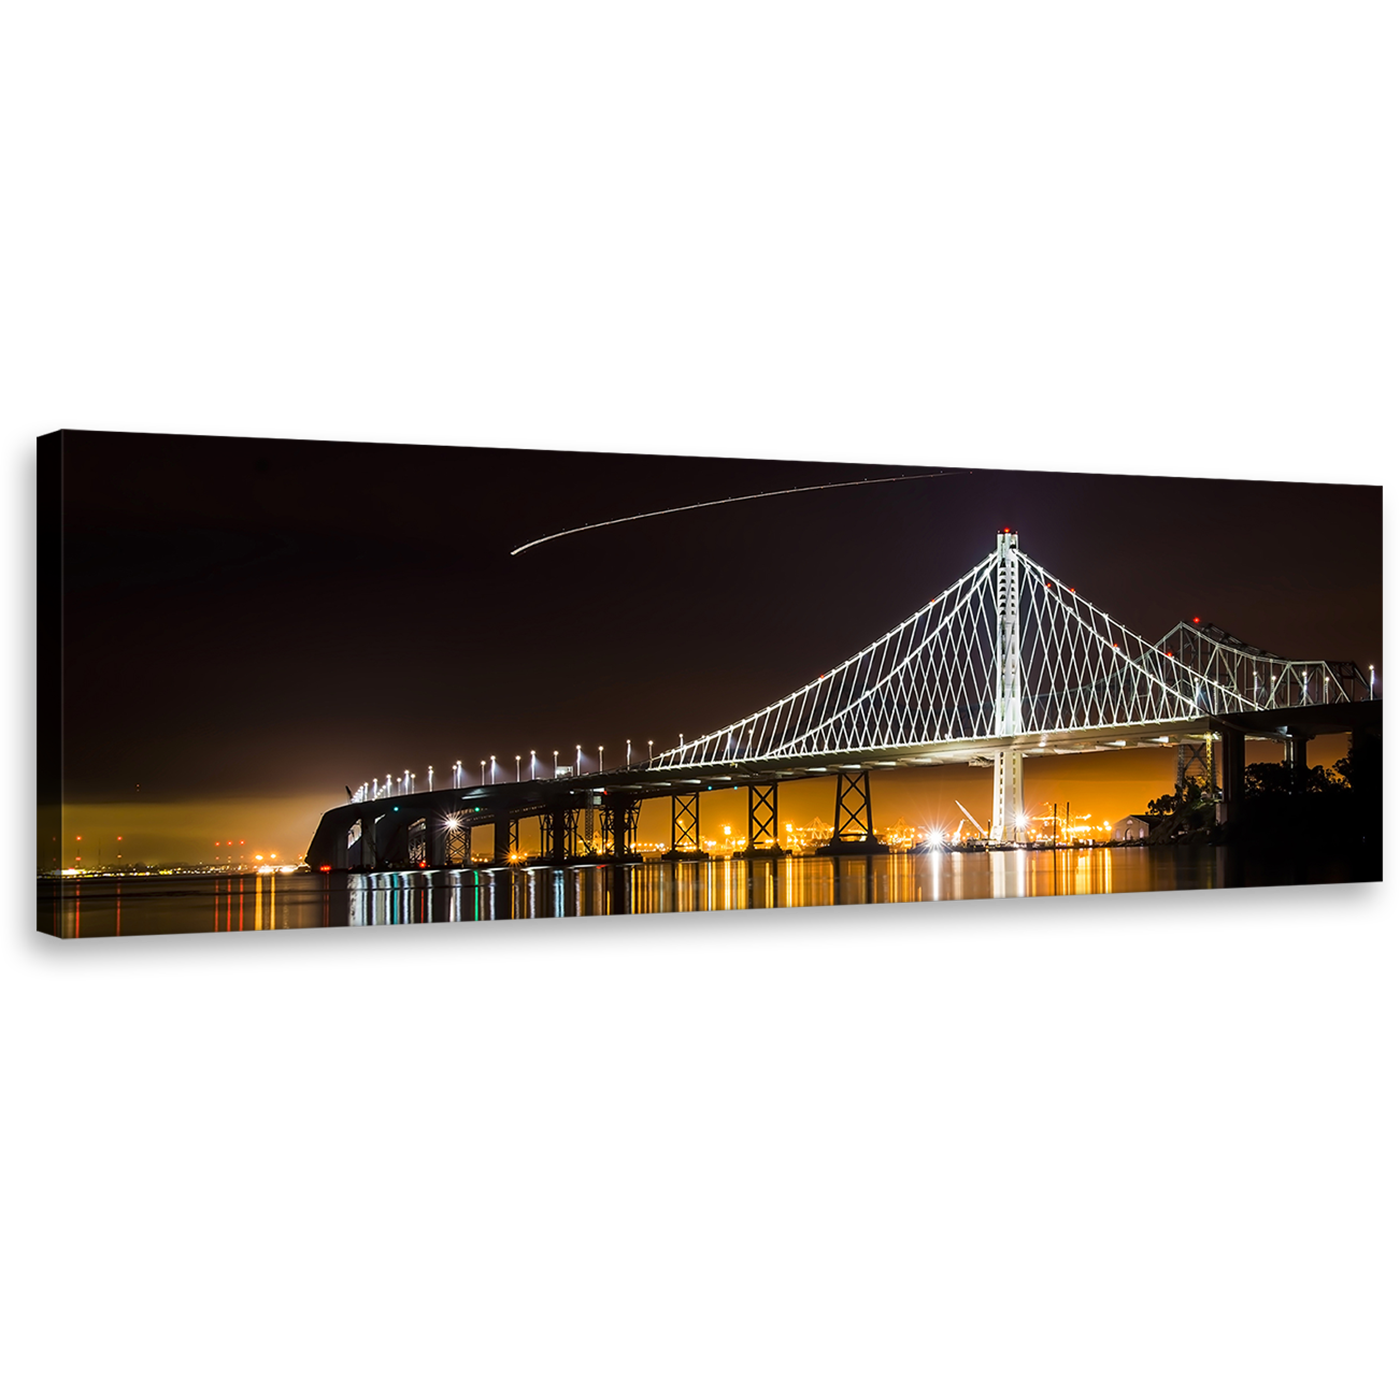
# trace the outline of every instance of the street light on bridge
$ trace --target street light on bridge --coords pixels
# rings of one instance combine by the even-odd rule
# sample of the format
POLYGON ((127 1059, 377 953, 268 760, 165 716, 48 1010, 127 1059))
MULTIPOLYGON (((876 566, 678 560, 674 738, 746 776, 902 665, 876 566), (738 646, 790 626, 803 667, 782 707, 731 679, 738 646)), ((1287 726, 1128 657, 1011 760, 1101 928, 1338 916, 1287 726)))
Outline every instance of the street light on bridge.
POLYGON ((531 776, 533 782, 536 777, 536 750, 530 750, 531 766, 531 776))
POLYGON ((558 770, 559 769, 558 760, 559 750, 553 750, 554 761, 555 777, 558 778, 558 770))
POLYGON ((517 767, 516 779, 517 785, 521 780, 521 773, 520 769, 521 761, 521 755, 516 755, 515 759, 517 767))
POLYGON ((454 765, 454 786, 460 788, 462 785, 462 775, 463 763, 459 760, 454 765))
POLYGON ((653 751, 653 740, 647 740, 648 750, 648 763, 652 763, 653 751))
POLYGON ((582 755, 581 744, 576 744, 576 765, 575 770, 576 774, 581 773, 582 755))
POLYGON ((490 756, 490 780, 493 784, 497 781, 496 764, 496 755, 490 756))
POLYGON ((604 747, 601 743, 598 748, 599 760, 599 772, 603 771, 604 767, 603 759, 604 751, 604 747))
POLYGON ((428 789, 431 793, 433 789, 433 776, 434 770, 432 765, 429 765, 428 770, 428 789))
POLYGON ((484 786, 486 781, 485 771, 486 767, 486 760, 482 759, 480 764, 481 768, 481 785, 484 786))

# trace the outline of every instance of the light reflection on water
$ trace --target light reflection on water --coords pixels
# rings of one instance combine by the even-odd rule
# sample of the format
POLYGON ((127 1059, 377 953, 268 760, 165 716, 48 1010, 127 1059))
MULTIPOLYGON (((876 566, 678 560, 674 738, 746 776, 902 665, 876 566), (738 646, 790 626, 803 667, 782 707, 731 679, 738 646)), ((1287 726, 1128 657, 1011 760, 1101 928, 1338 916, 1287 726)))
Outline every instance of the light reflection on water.
POLYGON ((768 860, 648 861, 632 865, 502 870, 478 868, 364 874, 131 877, 39 882, 38 928, 68 938, 133 934, 479 922, 635 913, 666 913, 1118 893, 1344 881, 1355 877, 1345 863, 1253 862, 1226 848, 1192 847, 1020 851, 830 858, 810 856, 768 860))

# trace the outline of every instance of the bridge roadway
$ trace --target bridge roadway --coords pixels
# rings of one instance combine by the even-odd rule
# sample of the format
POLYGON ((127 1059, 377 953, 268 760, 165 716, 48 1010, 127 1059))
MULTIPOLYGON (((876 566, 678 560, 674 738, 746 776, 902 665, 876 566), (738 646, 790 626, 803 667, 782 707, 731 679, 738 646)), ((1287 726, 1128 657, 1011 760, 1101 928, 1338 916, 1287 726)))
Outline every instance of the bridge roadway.
POLYGON ((1244 740, 1264 739, 1285 743, 1285 762, 1305 767, 1308 738, 1380 724, 1380 701, 1371 700, 1207 716, 1175 722, 961 740, 821 755, 821 760, 739 759, 688 766, 644 764, 549 779, 498 783, 386 797, 347 804, 325 812, 307 851, 307 865, 320 871, 398 869, 470 863, 470 831, 479 825, 493 828, 493 862, 504 865, 519 859, 518 822, 539 819, 541 855, 533 863, 565 864, 572 860, 635 859, 636 813, 643 799, 672 799, 672 850, 679 855, 699 851, 699 795, 707 791, 749 789, 750 851, 777 846, 777 784, 827 776, 836 778, 835 844, 854 853, 876 849, 868 783, 871 772, 955 765, 991 766, 998 752, 1019 753, 1023 758, 1199 744, 1213 734, 1220 748, 1221 821, 1234 816, 1243 790, 1244 740))

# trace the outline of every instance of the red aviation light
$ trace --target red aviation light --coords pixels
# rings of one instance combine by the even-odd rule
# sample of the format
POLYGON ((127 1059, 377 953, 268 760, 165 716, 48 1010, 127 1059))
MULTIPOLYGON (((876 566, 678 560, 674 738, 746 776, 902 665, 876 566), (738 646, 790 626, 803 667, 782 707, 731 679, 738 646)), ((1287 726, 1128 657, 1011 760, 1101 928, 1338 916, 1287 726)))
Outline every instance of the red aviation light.
POLYGON ((1192 624, 1199 625, 1202 619, 1198 616, 1192 618, 1192 624))
POLYGON ((319 867, 320 872, 324 873, 328 873, 332 870, 330 865, 323 865, 319 867))
POLYGON ((1170 650, 1166 650, 1165 654, 1168 658, 1173 657, 1173 652, 1170 650))

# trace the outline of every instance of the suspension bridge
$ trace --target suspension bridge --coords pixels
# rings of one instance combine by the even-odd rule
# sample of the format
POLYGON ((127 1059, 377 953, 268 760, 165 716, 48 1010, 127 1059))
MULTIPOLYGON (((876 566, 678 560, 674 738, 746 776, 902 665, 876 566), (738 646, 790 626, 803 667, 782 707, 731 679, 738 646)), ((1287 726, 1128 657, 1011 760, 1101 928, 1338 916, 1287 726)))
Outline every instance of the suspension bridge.
POLYGON ((1176 749, 1179 774, 1201 770, 1218 792, 1217 817, 1226 823, 1236 816, 1243 790, 1246 739, 1282 741, 1289 770, 1302 775, 1309 738, 1380 722, 1374 679, 1351 661, 1297 660, 1274 655, 1196 617, 1151 643, 1092 604, 1021 551, 1017 534, 1005 529, 988 556, 927 604, 841 665, 749 716, 632 765, 584 774, 464 786, 428 793, 366 794, 324 815, 307 852, 307 864, 320 871, 434 868, 470 864, 474 828, 491 828, 495 864, 520 861, 520 823, 538 821, 538 862, 634 860, 639 812, 646 799, 671 802, 671 856, 701 856, 700 805, 704 792, 745 789, 748 795, 748 859, 780 855, 777 795, 785 781, 834 779, 832 854, 878 853, 869 779, 880 770, 965 765, 992 769, 991 843, 1014 846, 1025 838, 1024 765, 1036 757, 1145 747, 1176 749))

